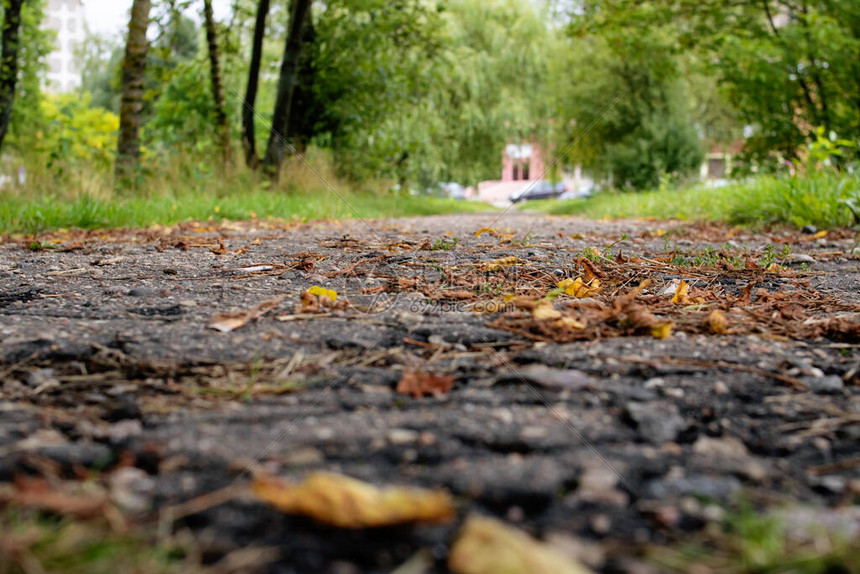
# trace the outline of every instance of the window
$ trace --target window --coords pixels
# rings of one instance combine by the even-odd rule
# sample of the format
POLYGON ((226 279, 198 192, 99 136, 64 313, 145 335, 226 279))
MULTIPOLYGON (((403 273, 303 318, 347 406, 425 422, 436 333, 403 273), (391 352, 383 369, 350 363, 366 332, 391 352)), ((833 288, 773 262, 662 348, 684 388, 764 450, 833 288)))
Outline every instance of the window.
POLYGON ((524 180, 528 180, 530 179, 529 174, 530 170, 530 166, 528 162, 524 162, 523 164, 522 173, 522 179, 524 180))
POLYGON ((516 162, 513 165, 513 180, 518 182, 519 178, 519 166, 516 162))

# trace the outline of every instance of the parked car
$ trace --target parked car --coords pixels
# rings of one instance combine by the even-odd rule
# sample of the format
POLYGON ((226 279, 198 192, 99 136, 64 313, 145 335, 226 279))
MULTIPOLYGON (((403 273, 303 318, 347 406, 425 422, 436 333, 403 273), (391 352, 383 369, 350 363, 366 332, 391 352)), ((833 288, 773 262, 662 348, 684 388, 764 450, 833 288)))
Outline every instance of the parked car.
POLYGON ((452 199, 462 200, 466 199, 465 189, 460 183, 453 182, 439 184, 448 197, 452 199))
POLYGON ((564 182, 553 183, 549 180, 538 180, 527 184, 521 189, 511 194, 509 198, 512 203, 516 203, 520 201, 524 201, 556 198, 566 191, 566 187, 564 182))
POLYGON ((575 190, 567 191, 557 197, 560 200, 565 200, 585 198, 591 197, 597 190, 597 187, 593 184, 587 183, 580 186, 575 190))

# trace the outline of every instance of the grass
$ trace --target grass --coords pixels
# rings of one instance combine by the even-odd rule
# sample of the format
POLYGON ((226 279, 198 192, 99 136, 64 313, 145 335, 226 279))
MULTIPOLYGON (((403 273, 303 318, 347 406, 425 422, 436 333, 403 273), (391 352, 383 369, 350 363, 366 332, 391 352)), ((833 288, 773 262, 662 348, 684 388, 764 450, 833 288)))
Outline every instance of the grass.
POLYGON ((789 524, 781 514, 758 514, 748 506, 728 513, 722 524, 707 530, 700 535, 704 539, 679 548, 661 547, 652 549, 650 557, 663 571, 680 572, 691 572, 694 568, 701 572, 748 573, 822 574, 860 572, 860 548, 857 541, 851 539, 846 525, 844 532, 835 529, 827 530, 820 524, 789 524))
POLYGON ((812 225, 822 228, 846 227, 860 223, 860 212, 855 209, 860 200, 860 176, 839 176, 821 173, 806 177, 783 177, 761 176, 752 181, 737 183, 720 189, 712 189, 702 186, 635 193, 601 193, 592 198, 563 201, 528 202, 523 208, 559 215, 579 215, 592 218, 650 217, 664 219, 675 218, 685 220, 713 220, 746 225, 779 224, 797 227, 812 225))
POLYGON ((113 190, 110 170, 84 168, 68 169, 28 167, 27 187, 23 189, 0 189, 0 234, 33 233, 64 228, 86 229, 170 225, 189 220, 245 220, 257 218, 280 218, 292 220, 400 217, 480 211, 493 209, 483 203, 391 193, 387 182, 372 182, 360 185, 339 178, 330 157, 318 150, 309 150, 308 165, 293 159, 285 163, 280 184, 274 187, 256 179, 253 173, 241 168, 221 169, 187 157, 178 157, 146 165, 141 188, 133 192, 117 193, 113 190))
POLYGON ((289 219, 328 219, 398 217, 453 213, 487 209, 483 204, 439 198, 383 195, 357 192, 342 194, 343 200, 330 192, 324 195, 307 193, 289 194, 261 190, 221 197, 215 193, 195 192, 163 195, 149 198, 139 197, 102 199, 89 196, 70 198, 50 195, 32 199, 13 196, 0 197, 0 233, 25 233, 29 234, 61 228, 84 228, 146 227, 156 224, 169 225, 188 220, 226 219, 235 220, 274 217, 289 219))
POLYGON ((152 536, 133 531, 118 533, 102 519, 89 520, 84 522, 22 510, 6 509, 0 512, 0 529, 4 533, 0 542, 0 572, 12 574, 27 574, 34 572, 109 574, 113 572, 144 573, 172 573, 202 571, 195 556, 195 551, 190 541, 174 539, 162 542, 155 541, 152 536))

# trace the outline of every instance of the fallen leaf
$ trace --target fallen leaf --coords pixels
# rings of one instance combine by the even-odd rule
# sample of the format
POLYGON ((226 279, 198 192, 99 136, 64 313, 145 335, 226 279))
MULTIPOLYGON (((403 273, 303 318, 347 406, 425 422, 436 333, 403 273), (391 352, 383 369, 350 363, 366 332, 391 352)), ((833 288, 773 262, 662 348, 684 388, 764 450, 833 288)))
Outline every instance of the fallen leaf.
POLYGON ((416 398, 422 397, 428 395, 438 395, 446 393, 450 391, 453 385, 454 379, 450 376, 441 376, 427 373, 412 371, 406 371, 401 378, 397 385, 396 390, 398 393, 409 394, 416 398))
POLYGON ((584 298, 596 296, 600 291, 600 280, 596 277, 592 277, 591 281, 584 281, 582 277, 578 277, 573 280, 568 278, 558 283, 556 287, 563 289, 566 294, 577 298, 584 298))
POLYGON ((577 320, 570 317, 563 317, 558 320, 558 324, 572 329, 581 330, 585 329, 586 325, 582 322, 577 320))
POLYGON ((541 301, 533 307, 532 314, 535 319, 542 320, 558 319, 562 316, 560 312, 554 308, 551 301, 541 301))
POLYGON ((676 304, 685 304, 689 303, 688 292, 689 288, 689 284, 682 279, 679 283, 675 291, 675 293, 671 301, 676 304))
POLYGON ((269 311, 275 308, 283 300, 283 296, 265 301, 248 310, 244 311, 216 313, 209 320, 208 327, 223 332, 230 332, 239 328, 251 321, 259 318, 269 311))
POLYGON ((522 263, 522 260, 514 256, 510 256, 490 261, 484 265, 484 270, 489 272, 490 271, 495 271, 504 269, 522 263))
POLYGON ((331 289, 324 288, 318 285, 314 285, 307 290, 308 293, 318 296, 326 296, 333 302, 337 301, 338 295, 336 291, 331 289))
POLYGON ((217 241, 218 241, 218 248, 210 248, 210 252, 217 255, 222 255, 228 253, 228 251, 224 242, 220 237, 217 241))
POLYGON ((482 234, 487 233, 488 233, 495 236, 499 235, 497 231, 492 228, 488 227, 483 227, 475 233, 475 237, 481 237, 482 234))
POLYGON ((651 334, 654 338, 661 339, 665 339, 669 337, 671 333, 673 326, 673 322, 659 322, 650 327, 651 334))
POLYGON ((728 319, 722 311, 718 310, 713 310, 705 319, 704 324, 713 334, 723 334, 726 332, 728 325, 728 319))
MULTIPOLYGON (((599 269, 593 261, 585 257, 579 257, 576 261, 577 264, 583 268, 583 281, 586 283, 591 283, 593 279, 603 277, 604 273, 599 269)), ((597 249, 592 251, 597 254, 597 249)))
POLYGON ((549 545, 539 542, 523 532, 494 519, 470 514, 461 530, 449 554, 448 567, 456 574, 588 574, 590 570, 549 545))
POLYGON ((399 487, 380 488, 347 476, 323 472, 316 472, 309 475, 302 483, 294 484, 274 477, 262 475, 254 478, 251 491, 260 499, 286 513, 308 516, 320 522, 342 528, 373 528, 415 522, 444 522, 454 517, 455 511, 450 497, 446 491, 399 487))

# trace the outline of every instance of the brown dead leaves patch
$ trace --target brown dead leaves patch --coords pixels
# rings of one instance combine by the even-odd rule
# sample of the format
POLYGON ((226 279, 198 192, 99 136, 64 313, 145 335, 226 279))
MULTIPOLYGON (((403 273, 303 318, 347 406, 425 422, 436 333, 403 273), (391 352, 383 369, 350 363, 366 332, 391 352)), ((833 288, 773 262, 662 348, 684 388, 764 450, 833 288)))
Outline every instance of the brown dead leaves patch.
MULTIPOLYGON (((747 277, 747 284, 734 295, 720 284, 722 276, 718 269, 695 269, 700 278, 689 281, 683 277, 668 285, 646 277, 649 265, 645 259, 636 264, 630 260, 597 262, 582 258, 576 260, 583 273, 580 277, 559 282, 556 289, 543 298, 514 299, 517 311, 500 316, 488 326, 519 334, 536 340, 562 342, 634 335, 646 335, 666 339, 673 331, 716 335, 753 333, 792 338, 813 338, 821 336, 844 342, 860 341, 860 306, 841 302, 813 289, 804 281, 793 279, 790 270, 782 274, 757 267, 735 271, 733 275, 747 277), (635 288, 623 288, 635 280, 640 281, 635 288), (842 312, 843 316, 833 317, 835 312, 842 312)), ((683 269, 672 269, 676 274, 683 269)))
POLYGON ((397 392, 403 394, 408 394, 416 398, 430 395, 434 396, 444 394, 450 391, 453 386, 454 378, 450 376, 444 376, 415 371, 406 371, 401 378, 396 387, 397 392))

